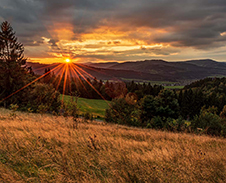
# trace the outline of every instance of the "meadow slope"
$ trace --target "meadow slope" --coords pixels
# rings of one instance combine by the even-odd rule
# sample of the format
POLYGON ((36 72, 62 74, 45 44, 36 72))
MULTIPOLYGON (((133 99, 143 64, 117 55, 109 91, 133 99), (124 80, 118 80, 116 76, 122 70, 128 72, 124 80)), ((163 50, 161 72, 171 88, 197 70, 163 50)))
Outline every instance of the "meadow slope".
POLYGON ((77 125, 73 125, 73 119, 48 115, 23 113, 0 109, 0 182, 225 182, 226 178, 226 139, 188 134, 173 133, 144 129, 133 128, 100 122, 86 123, 80 120, 77 125))
MULTIPOLYGON (((79 97, 77 102, 79 113, 79 114, 83 114, 88 112, 89 113, 93 115, 95 117, 99 116, 100 118, 104 118, 105 116, 105 110, 109 107, 108 104, 110 104, 110 101, 106 101, 101 99, 88 99, 79 97)), ((64 99, 66 102, 70 102, 70 96, 65 94, 64 99)), ((61 98, 62 100, 62 96, 61 94, 61 98)))

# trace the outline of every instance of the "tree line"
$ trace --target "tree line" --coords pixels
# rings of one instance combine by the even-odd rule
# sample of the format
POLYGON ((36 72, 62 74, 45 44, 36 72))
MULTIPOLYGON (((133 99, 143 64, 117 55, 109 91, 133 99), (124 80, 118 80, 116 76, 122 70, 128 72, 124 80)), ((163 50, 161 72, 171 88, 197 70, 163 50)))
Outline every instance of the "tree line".
MULTIPOLYGON (((139 89, 134 89, 133 93, 129 93, 123 97, 115 99, 114 98, 111 104, 111 108, 106 110, 106 121, 115 123, 141 127, 145 127, 159 129, 164 129, 172 131, 184 131, 200 133, 205 133, 213 135, 219 135, 226 136, 226 78, 206 78, 190 84, 179 90, 173 90, 161 89, 158 93, 146 94, 139 89), (142 99, 136 95, 142 93, 142 99)), ((134 83, 128 84, 135 86, 134 83)))
POLYGON ((151 83, 136 83, 133 81, 129 82, 115 81, 106 81, 98 80, 94 77, 93 79, 87 78, 83 79, 80 75, 79 77, 65 76, 65 74, 64 73, 61 79, 61 75, 55 75, 54 72, 51 72, 50 68, 46 68, 43 74, 49 73, 40 81, 40 82, 48 84, 52 84, 56 90, 58 90, 61 94, 72 95, 76 95, 83 98, 94 99, 100 99, 111 100, 115 98, 119 98, 120 96, 124 96, 128 93, 133 92, 137 95, 138 99, 140 99, 145 95, 152 95, 156 96, 164 87, 160 85, 151 85, 151 83), (66 82, 69 86, 65 88, 65 91, 63 91, 64 87, 65 79, 65 77, 67 77, 66 82))

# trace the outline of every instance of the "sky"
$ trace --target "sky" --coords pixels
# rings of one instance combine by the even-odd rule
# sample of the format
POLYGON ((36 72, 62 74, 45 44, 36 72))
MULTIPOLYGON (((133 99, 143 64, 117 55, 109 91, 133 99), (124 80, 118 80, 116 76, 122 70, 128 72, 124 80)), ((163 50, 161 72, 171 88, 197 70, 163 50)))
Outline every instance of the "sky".
POLYGON ((9 21, 19 40, 25 46, 25 56, 31 61, 45 63, 63 62, 67 57, 75 62, 111 62, 136 61, 156 59, 161 59, 169 61, 181 61, 195 59, 213 59, 219 61, 226 61, 226 0, 117 0, 0 0, 0 22, 9 21))

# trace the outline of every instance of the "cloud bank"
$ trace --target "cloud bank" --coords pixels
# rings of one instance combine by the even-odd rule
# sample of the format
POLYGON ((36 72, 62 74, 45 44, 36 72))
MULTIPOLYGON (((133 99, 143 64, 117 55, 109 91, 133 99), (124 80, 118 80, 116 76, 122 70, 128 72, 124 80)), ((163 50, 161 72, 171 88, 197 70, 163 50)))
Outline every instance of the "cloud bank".
POLYGON ((187 1, 175 0, 126 0, 122 1, 116 0, 112 1, 98 0, 93 1, 89 0, 20 0, 2 0, 0 6, 0 21, 9 20, 20 41, 24 44, 27 56, 33 58, 52 58, 70 57, 82 61, 107 61, 111 60, 115 61, 151 59, 154 58, 166 58, 169 60, 178 59, 185 59, 189 57, 204 57, 208 56, 219 60, 223 60, 225 56, 223 52, 226 44, 226 0, 191 0, 187 1))

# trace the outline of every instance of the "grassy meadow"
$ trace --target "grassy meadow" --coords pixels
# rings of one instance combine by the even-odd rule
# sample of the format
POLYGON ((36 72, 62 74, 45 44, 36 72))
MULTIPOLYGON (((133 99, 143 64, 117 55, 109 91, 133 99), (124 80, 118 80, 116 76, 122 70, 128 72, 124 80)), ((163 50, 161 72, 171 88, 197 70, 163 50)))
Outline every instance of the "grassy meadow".
POLYGON ((136 83, 151 83, 153 85, 165 85, 178 84, 178 82, 166 81, 155 81, 149 80, 135 79, 121 78, 122 81, 130 82, 133 81, 136 83))
POLYGON ((226 178, 226 139, 204 136, 199 136, 191 134, 173 133, 144 129, 134 128, 101 122, 84 122, 80 120, 75 125, 72 119, 44 114, 39 114, 15 112, 0 108, 0 182, 221 182, 225 182, 226 178))
MULTIPOLYGON (((78 104, 79 109, 80 113, 85 113, 87 112, 93 114, 94 118, 95 117, 99 116, 100 118, 104 118, 105 114, 105 110, 109 107, 108 103, 110 103, 110 101, 106 101, 99 99, 92 99, 78 98, 77 104, 78 104)), ((69 101, 70 100, 70 96, 66 95, 65 94, 64 99, 65 101, 69 101)), ((61 97, 62 99, 62 94, 61 97)))
POLYGON ((181 86, 177 85, 179 86, 164 86, 165 89, 183 89, 184 87, 185 86, 181 86))
POLYGON ((179 82, 163 81, 158 81, 144 80, 130 79, 122 78, 123 81, 127 81, 132 82, 130 81, 135 81, 135 83, 139 83, 143 84, 144 83, 150 83, 152 85, 162 85, 164 88, 169 89, 181 89, 185 87, 182 85, 176 85, 180 83, 179 82))

